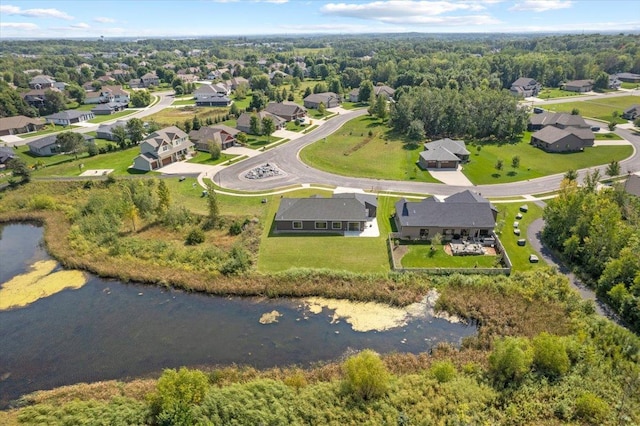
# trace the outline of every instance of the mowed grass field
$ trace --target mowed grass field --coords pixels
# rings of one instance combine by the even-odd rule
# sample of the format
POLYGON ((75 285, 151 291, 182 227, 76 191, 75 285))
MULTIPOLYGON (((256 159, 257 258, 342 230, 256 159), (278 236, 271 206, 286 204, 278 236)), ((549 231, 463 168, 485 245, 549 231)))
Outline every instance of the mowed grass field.
POLYGON ((603 98, 578 102, 573 102, 545 105, 544 108, 550 111, 563 112, 570 112, 574 109, 578 109, 580 113, 583 117, 588 117, 593 118, 607 122, 614 121, 617 123, 625 123, 628 121, 620 117, 624 110, 635 104, 640 104, 640 96, 621 96, 615 97, 603 98), (619 113, 619 117, 613 117, 614 110, 619 113))
POLYGON ((544 88, 538 94, 537 98, 542 99, 550 99, 566 97, 577 96, 578 94, 574 92, 563 90, 559 88, 544 88))
POLYGON ((515 203, 507 203, 493 204, 499 211, 497 219, 499 226, 495 229, 500 239, 511 260, 514 271, 524 271, 541 267, 546 266, 536 251, 532 248, 528 239, 525 246, 517 246, 518 239, 527 238, 527 230, 530 224, 535 220, 542 217, 543 209, 538 205, 532 202, 517 202, 515 203), (526 204, 529 210, 522 214, 522 219, 516 219, 516 216, 519 212, 519 207, 526 204), (519 221, 520 236, 515 235, 513 231, 513 222, 519 221), (529 263, 529 256, 532 254, 536 254, 540 259, 540 263, 529 263))
POLYGON ((585 148, 584 152, 568 153, 548 153, 529 144, 531 133, 526 131, 520 142, 511 144, 481 144, 482 149, 478 152, 476 146, 468 146, 470 153, 470 162, 463 166, 463 172, 471 182, 477 185, 503 183, 526 180, 565 172, 571 169, 577 170, 609 163, 614 160, 622 160, 632 155, 633 149, 631 145, 602 146, 585 148), (511 167, 513 156, 519 156, 520 164, 518 168, 511 167), (498 171, 495 167, 498 159, 503 160, 503 169, 498 171))
POLYGON ((379 179, 402 180, 414 180, 424 182, 438 182, 427 172, 419 168, 417 164, 418 156, 423 149, 420 143, 415 148, 409 149, 403 141, 390 134, 390 129, 378 120, 365 116, 350 121, 332 135, 326 138, 308 146, 301 151, 300 156, 303 161, 313 167, 333 173, 341 175, 379 179))
POLYGON ((204 126, 207 118, 215 119, 216 116, 221 118, 227 115, 229 108, 215 107, 204 107, 186 106, 181 108, 166 108, 157 113, 151 115, 145 118, 145 121, 154 121, 163 126, 170 126, 176 123, 182 123, 186 120, 192 121, 195 115, 198 117, 202 125, 204 126))

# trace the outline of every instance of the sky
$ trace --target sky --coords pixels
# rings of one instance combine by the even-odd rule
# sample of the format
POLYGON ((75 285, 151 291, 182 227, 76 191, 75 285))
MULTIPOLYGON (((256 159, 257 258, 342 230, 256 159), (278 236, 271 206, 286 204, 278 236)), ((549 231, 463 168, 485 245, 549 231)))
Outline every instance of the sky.
POLYGON ((640 2, 636 0, 617 1, 573 0, 443 0, 439 1, 397 0, 345 0, 341 1, 319 0, 130 0, 54 0, 40 1, 0 0, 0 38, 37 38, 150 37, 190 37, 283 34, 291 35, 320 33, 335 34, 420 32, 425 33, 442 33, 595 32, 640 32, 640 2))

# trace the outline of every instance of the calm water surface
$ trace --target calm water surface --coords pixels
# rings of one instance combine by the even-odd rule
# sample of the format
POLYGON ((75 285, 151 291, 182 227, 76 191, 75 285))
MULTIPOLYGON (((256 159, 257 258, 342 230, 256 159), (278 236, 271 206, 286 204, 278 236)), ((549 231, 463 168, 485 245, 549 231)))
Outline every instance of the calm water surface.
MULTIPOLYGON (((90 277, 88 283, 78 290, 66 290, 25 307, 0 312, 0 408, 26 392, 76 383, 140 376, 167 368, 213 364, 246 364, 261 368, 293 364, 308 365, 313 362, 336 359, 349 350, 370 348, 382 353, 397 351, 417 353, 427 351, 442 341, 458 343, 465 337, 475 333, 475 327, 435 318, 417 319, 405 326, 382 332, 355 332, 344 320, 332 324, 333 311, 326 309, 318 315, 307 312, 300 301, 289 299, 270 300, 214 297, 90 277), (276 310, 282 314, 278 323, 263 325, 258 322, 262 314, 276 310)), ((0 284, 26 271, 33 262, 49 258, 42 245, 42 229, 33 225, 11 224, 0 228, 0 284)))

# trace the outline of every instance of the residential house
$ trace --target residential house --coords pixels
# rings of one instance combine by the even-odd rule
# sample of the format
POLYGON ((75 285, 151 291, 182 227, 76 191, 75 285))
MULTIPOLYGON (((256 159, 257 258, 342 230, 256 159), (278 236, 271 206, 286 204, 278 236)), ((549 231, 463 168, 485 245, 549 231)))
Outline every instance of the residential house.
POLYGON ((532 115, 529 120, 528 127, 529 131, 535 131, 531 137, 530 143, 548 152, 574 152, 583 150, 586 147, 593 146, 595 137, 589 126, 581 116, 564 113, 558 113, 545 112, 532 115))
POLYGON ((418 202, 410 202, 403 198, 396 203, 394 218, 399 237, 403 239, 431 239, 437 234, 441 235, 444 240, 456 239, 462 237, 482 238, 491 236, 496 225, 497 209, 487 200, 480 195, 469 190, 454 194, 442 200, 435 197, 430 197, 418 202))
POLYGON ((226 86, 219 84, 214 85, 202 84, 194 93, 195 102, 197 106, 229 106, 232 102, 227 95, 228 94, 226 86))
POLYGON ((532 97, 537 96, 542 88, 541 84, 534 79, 525 77, 521 77, 512 83, 510 89, 510 93, 516 96, 525 97, 532 97))
POLYGON ((640 172, 635 172, 637 173, 630 174, 625 182, 624 187, 625 192, 640 198, 640 172))
POLYGON ((640 83, 640 74, 630 73, 624 72, 622 73, 617 73, 617 76, 619 80, 623 82, 636 83, 640 83))
POLYGON ((56 83, 55 79, 49 76, 45 75, 37 75, 32 78, 29 83, 29 87, 32 89, 45 89, 54 87, 54 83, 56 83))
POLYGON ((60 112, 49 115, 44 117, 47 123, 53 123, 53 124, 65 126, 82 122, 95 118, 94 113, 89 111, 66 110, 60 112))
POLYGON ((53 87, 49 88, 41 89, 34 89, 21 95, 25 102, 32 106, 36 108, 41 108, 46 106, 46 92, 51 91, 61 93, 61 91, 53 87))
POLYGON ((63 82, 54 82, 53 84, 53 88, 55 88, 61 91, 65 91, 68 85, 70 84, 63 82))
POLYGON ((281 79, 281 81, 289 75, 279 70, 276 70, 269 73, 268 72, 269 81, 274 84, 274 80, 277 78, 281 79))
POLYGON ((14 158, 18 157, 16 153, 14 152, 13 148, 7 147, 0 147, 0 165, 4 166, 9 161, 14 158))
POLYGON ((119 86, 104 86, 99 90, 94 92, 90 92, 86 93, 84 104, 91 104, 108 103, 113 102, 127 105, 130 101, 130 96, 128 92, 124 90, 119 86))
POLYGON ((233 146, 237 143, 236 135, 241 131, 219 123, 219 125, 203 127, 197 130, 192 130, 189 134, 189 138, 195 145, 195 149, 208 152, 211 148, 209 146, 210 142, 214 142, 223 150, 233 146))
POLYGON ((269 102, 265 110, 266 111, 279 117, 287 121, 287 122, 296 120, 297 119, 304 118, 307 112, 306 109, 295 103, 287 101, 284 101, 279 103, 275 102, 269 102))
POLYGON ((249 80, 243 77, 234 77, 224 83, 232 90, 236 90, 236 88, 242 84, 249 86, 249 80))
POLYGON ((567 82, 562 85, 562 89, 568 91, 580 93, 589 92, 593 90, 593 86, 594 84, 593 80, 576 80, 567 82))
POLYGON ((141 80, 143 87, 148 88, 154 86, 158 86, 160 82, 158 76, 154 73, 156 72, 150 72, 143 75, 140 80, 141 80))
POLYGON ((133 168, 140 170, 150 171, 184 159, 193 148, 193 144, 189 139, 188 135, 174 125, 166 128, 159 130, 147 136, 140 144, 140 149, 141 153, 135 158, 133 168))
MULTIPOLYGON (((252 113, 244 112, 238 117, 236 127, 240 131, 248 134, 252 134, 250 125, 251 121, 252 113)), ((275 130, 279 130, 283 128, 286 124, 285 120, 277 116, 266 111, 261 111, 256 114, 261 125, 262 120, 265 118, 270 118, 274 121, 275 130)))
POLYGON ((636 104, 628 108, 623 112, 622 117, 628 120, 634 120, 638 117, 640 116, 640 105, 636 104))
POLYGON ((611 74, 613 75, 609 75, 608 89, 612 89, 617 90, 621 87, 621 81, 616 74, 611 74))
POLYGON ((192 83, 197 81, 198 80, 198 76, 194 74, 178 74, 177 73, 176 78, 180 79, 183 83, 192 83))
POLYGON ((274 221, 275 232, 325 233, 342 234, 349 232, 361 232, 368 226, 368 222, 375 220, 377 212, 377 201, 375 195, 360 193, 348 193, 346 194, 335 194, 330 198, 317 197, 303 198, 282 198, 274 221))
POLYGON ((0 136, 10 135, 14 135, 33 132, 41 130, 45 124, 44 120, 37 118, 32 118, 21 115, 17 116, 0 118, 0 136))
POLYGON ((100 139, 104 139, 112 141, 115 141, 116 139, 113 133, 113 129, 118 126, 122 127, 126 129, 127 124, 127 120, 120 120, 114 123, 106 124, 100 124, 96 132, 96 136, 100 139))
POLYGON ((464 141, 446 138, 424 144, 424 151, 419 154, 418 164, 424 169, 435 168, 440 169, 444 168, 451 169, 457 169, 461 162, 468 162, 470 154, 464 141))
POLYGON ((310 109, 317 109, 321 103, 327 108, 331 108, 336 107, 340 105, 340 97, 336 94, 332 92, 327 92, 323 93, 311 94, 303 99, 304 107, 310 109))
POLYGON ((91 112, 95 115, 110 115, 121 111, 125 109, 127 105, 115 102, 110 102, 106 103, 100 104, 92 108, 91 112))
MULTIPOLYGON (((57 135, 50 135, 27 143, 30 153, 37 156, 52 156, 62 152, 60 146, 57 141, 57 135)), ((94 137, 83 134, 83 139, 84 137, 86 143, 94 142, 94 137)))
MULTIPOLYGON (((392 100, 395 93, 395 89, 385 85, 379 85, 374 87, 374 94, 376 97, 380 95, 384 95, 388 101, 392 100)), ((360 89, 355 87, 349 94, 349 98, 350 102, 359 102, 359 95, 360 89)), ((364 100, 367 101, 369 100, 364 100)))

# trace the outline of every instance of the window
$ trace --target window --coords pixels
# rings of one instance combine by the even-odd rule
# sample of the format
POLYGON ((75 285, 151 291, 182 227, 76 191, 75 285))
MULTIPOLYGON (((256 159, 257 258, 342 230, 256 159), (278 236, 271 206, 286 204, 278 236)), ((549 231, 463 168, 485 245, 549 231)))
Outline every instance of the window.
POLYGON ((332 222, 332 229, 335 230, 341 230, 342 228, 342 222, 332 222))
POLYGON ((162 147, 162 151, 166 151, 170 148, 166 145, 165 145, 162 147))
POLYGON ((301 221, 293 221, 292 224, 292 229, 294 229, 298 230, 303 228, 302 223, 301 221))
POLYGON ((315 224, 315 229, 327 229, 327 222, 325 221, 316 221, 315 224))

